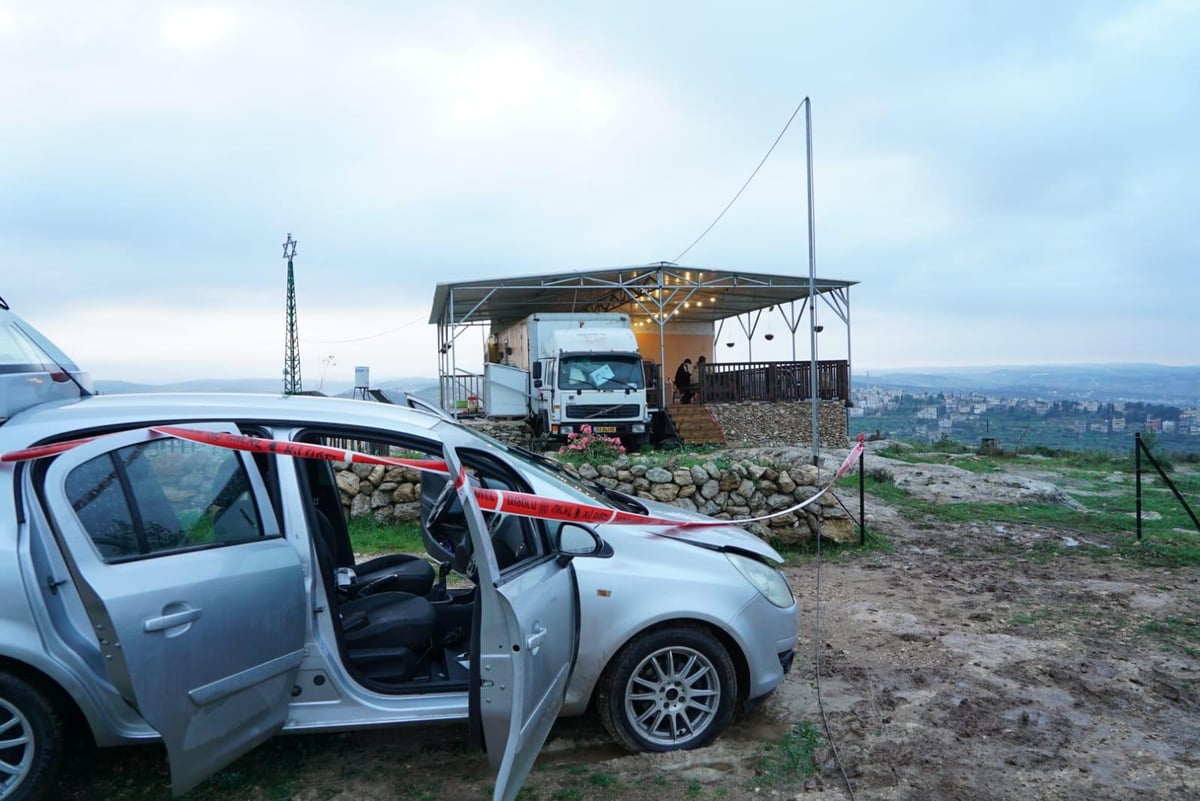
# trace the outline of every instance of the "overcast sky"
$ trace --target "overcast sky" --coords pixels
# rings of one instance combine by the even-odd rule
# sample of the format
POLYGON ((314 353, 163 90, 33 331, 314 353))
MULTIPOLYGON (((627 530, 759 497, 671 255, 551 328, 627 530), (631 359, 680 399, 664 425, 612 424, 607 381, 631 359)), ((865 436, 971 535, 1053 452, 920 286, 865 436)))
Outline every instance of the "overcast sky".
MULTIPOLYGON (((674 260, 712 221, 754 169, 803 97, 813 98, 817 275, 861 282, 850 291, 855 371, 913 366, 1114 362, 1200 364, 1200 0, 1133 2, 396 2, 77 2, 0 0, 0 295, 98 378, 161 382, 190 378, 278 376, 283 364, 286 266, 279 247, 289 231, 299 240, 296 269, 303 375, 310 390, 324 373, 349 382, 356 364, 370 365, 373 378, 436 374, 435 329, 427 323, 435 283, 674 260)), ((803 114, 736 205, 681 264, 808 275, 803 114)), ((821 358, 844 358, 843 326, 822 342, 821 358)))

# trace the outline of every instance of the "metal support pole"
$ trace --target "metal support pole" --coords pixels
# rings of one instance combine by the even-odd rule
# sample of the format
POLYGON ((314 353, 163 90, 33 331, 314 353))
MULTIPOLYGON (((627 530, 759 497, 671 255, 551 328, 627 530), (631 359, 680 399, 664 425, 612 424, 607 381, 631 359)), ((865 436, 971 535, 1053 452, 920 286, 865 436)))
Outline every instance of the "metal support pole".
POLYGON ((820 443, 819 426, 819 406, 817 368, 817 340, 815 262, 815 232, 812 129, 811 98, 807 96, 804 100, 805 107, 808 219, 809 259, 810 364, 810 379, 812 439, 812 461, 815 466, 819 464, 820 443))

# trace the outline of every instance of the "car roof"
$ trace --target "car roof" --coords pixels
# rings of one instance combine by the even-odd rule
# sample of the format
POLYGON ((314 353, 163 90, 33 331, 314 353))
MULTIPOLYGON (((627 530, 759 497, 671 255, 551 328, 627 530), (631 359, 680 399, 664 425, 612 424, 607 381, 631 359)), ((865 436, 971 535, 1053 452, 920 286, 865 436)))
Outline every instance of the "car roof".
POLYGON ((440 427, 434 438, 459 438, 450 432, 458 431, 458 426, 433 415, 407 407, 348 399, 301 396, 206 393, 149 393, 145 394, 100 395, 72 400, 43 403, 17 414, 0 428, 0 450, 8 450, 68 435, 82 435, 87 432, 108 429, 133 428, 161 423, 217 421, 259 422, 266 424, 293 423, 301 425, 341 425, 418 434, 440 427))

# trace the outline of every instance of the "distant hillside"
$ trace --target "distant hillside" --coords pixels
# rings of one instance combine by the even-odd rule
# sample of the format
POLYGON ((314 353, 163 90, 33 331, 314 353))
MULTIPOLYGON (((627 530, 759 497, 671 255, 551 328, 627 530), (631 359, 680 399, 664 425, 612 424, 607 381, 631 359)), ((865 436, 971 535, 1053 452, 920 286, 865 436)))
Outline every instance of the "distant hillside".
MULTIPOLYGON (((132 394, 170 392, 222 392, 268 394, 278 394, 282 392, 282 382, 278 379, 251 378, 247 379, 201 379, 165 384, 145 384, 113 380, 99 380, 95 382, 97 391, 104 394, 132 394)), ((388 380, 371 388, 410 391, 425 398, 431 390, 434 400, 438 397, 437 379, 428 377, 412 377, 388 380)), ((334 396, 342 395, 349 396, 354 392, 351 382, 325 381, 321 390, 324 394, 334 396)), ((317 386, 306 384, 305 389, 309 391, 315 390, 317 386)))
POLYGON ((977 392, 1003 397, 1054 400, 1067 399, 1109 401, 1121 400, 1166 403, 1185 407, 1200 405, 1200 366, 1179 367, 1147 364, 1114 364, 1108 365, 1018 366, 968 368, 923 368, 911 370, 858 370, 854 376, 855 387, 881 386, 914 392, 977 392))

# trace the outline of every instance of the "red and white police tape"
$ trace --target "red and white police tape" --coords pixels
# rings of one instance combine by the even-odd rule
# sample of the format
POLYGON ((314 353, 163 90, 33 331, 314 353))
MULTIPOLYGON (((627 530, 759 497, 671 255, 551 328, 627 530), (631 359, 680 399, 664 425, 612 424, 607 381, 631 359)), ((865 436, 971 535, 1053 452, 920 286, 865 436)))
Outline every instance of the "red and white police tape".
MULTIPOLYGON (((727 526, 762 521, 799 511, 814 502, 831 489, 834 483, 851 469, 864 449, 862 435, 831 479, 815 494, 795 505, 764 515, 744 519, 684 521, 641 514, 586 504, 548 499, 530 493, 474 487, 475 497, 483 511, 542 519, 604 525, 609 524, 684 527, 727 526)), ((212 432, 173 426, 153 426, 151 432, 217 447, 260 453, 352 463, 403 467, 444 475, 450 474, 445 460, 384 457, 325 446, 268 439, 226 432, 212 432)), ((88 437, 4 453, 0 457, 0 462, 16 462, 53 456, 98 438, 88 437)), ((460 472, 456 485, 465 483, 465 473, 460 472)))

